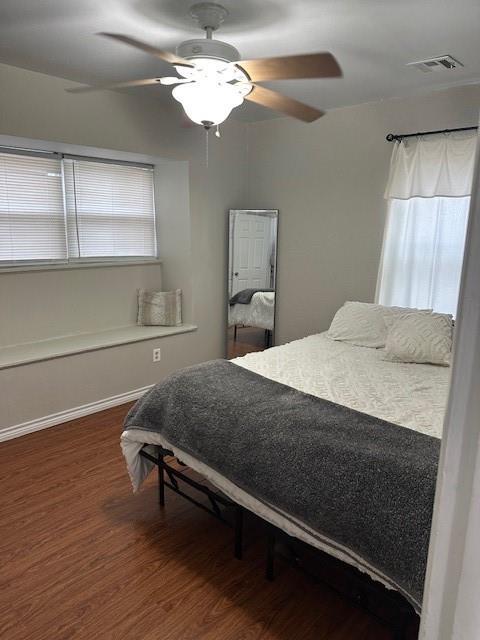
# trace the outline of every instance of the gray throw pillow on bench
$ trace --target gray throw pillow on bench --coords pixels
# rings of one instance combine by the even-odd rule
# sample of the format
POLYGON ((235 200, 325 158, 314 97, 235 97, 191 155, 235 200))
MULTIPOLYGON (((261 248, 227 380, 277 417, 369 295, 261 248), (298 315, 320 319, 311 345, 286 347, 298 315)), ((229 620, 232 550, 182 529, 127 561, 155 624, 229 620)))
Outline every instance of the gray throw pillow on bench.
POLYGON ((182 290, 178 289, 173 291, 151 291, 143 289, 138 289, 138 306, 137 325, 146 325, 177 326, 182 324, 181 303, 182 290))

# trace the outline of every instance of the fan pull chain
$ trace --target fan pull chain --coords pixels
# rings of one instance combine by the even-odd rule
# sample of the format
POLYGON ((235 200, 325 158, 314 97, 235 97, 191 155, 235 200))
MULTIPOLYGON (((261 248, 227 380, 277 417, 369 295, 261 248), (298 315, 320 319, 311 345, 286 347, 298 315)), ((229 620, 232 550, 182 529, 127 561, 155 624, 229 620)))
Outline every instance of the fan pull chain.
POLYGON ((205 165, 208 170, 209 166, 209 129, 206 128, 205 130, 206 136, 205 138, 206 150, 205 165))

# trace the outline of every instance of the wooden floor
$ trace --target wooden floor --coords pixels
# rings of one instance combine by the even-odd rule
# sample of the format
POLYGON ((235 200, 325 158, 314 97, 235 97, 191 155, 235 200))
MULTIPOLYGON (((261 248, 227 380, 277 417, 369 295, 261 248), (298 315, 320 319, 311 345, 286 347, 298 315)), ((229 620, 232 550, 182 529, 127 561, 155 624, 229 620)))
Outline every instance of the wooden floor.
POLYGON ((227 358, 231 359, 236 357, 240 357, 248 353, 262 351, 265 349, 265 331, 266 330, 254 327, 247 327, 237 326, 237 336, 234 340, 234 328, 229 326, 228 333, 227 358))
POLYGON ((158 508, 154 476, 137 496, 132 495, 119 446, 122 419, 128 407, 123 406, 0 444, 0 637, 4 640, 241 640, 388 640, 391 634, 374 619, 348 603, 325 586, 316 584, 294 569, 282 565, 273 584, 264 579, 263 540, 247 537, 244 561, 235 560, 232 555, 232 532, 217 520, 169 492, 164 511, 158 508))

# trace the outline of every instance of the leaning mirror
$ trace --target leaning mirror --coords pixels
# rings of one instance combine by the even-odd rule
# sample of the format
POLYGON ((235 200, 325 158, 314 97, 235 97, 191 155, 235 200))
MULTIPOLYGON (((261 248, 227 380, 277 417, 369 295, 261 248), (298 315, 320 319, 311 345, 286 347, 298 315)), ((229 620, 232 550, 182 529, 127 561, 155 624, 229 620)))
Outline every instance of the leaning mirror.
POLYGON ((274 345, 276 286, 276 271, 278 210, 229 210, 229 246, 227 358, 231 359, 253 351, 261 351, 274 345))

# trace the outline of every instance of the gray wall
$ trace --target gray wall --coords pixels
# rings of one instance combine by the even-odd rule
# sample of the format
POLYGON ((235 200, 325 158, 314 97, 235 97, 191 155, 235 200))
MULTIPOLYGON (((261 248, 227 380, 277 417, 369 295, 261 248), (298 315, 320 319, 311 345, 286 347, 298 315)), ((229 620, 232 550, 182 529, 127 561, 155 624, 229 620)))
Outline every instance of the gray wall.
POLYGON ((93 268, 66 270, 59 269, 51 270, 0 274, 0 298, 2 302, 0 316, 0 347, 79 333, 90 333, 135 324, 136 320, 136 289, 141 287, 157 289, 161 288, 161 271, 159 265, 137 265, 139 266, 93 268))
POLYGON ((480 103, 480 88, 471 86, 407 99, 397 99, 333 110, 316 123, 307 125, 285 118, 258 122, 249 126, 249 165, 247 206, 257 208, 279 208, 279 221, 277 341, 284 342, 327 328, 336 309, 347 299, 373 301, 381 248, 386 207, 383 198, 392 146, 384 140, 387 133, 411 132, 471 125, 477 122, 480 103))
MULTIPOLYGON (((74 96, 63 91, 71 82, 0 64, 0 134, 92 146, 189 161, 189 219, 168 216, 168 206, 162 213, 164 241, 161 247, 165 262, 163 286, 175 285, 179 274, 188 272, 191 283, 187 304, 189 320, 199 326, 197 332, 75 356, 0 371, 0 428, 17 424, 135 389, 154 382, 179 366, 221 356, 224 352, 224 274, 226 270, 226 221, 228 208, 242 207, 246 161, 245 126, 232 120, 224 127, 222 139, 211 138, 209 168, 205 167, 205 139, 202 129, 182 127, 178 106, 168 113, 149 97, 107 92, 74 96), (162 346, 162 362, 153 365, 151 352, 154 346, 162 346)), ((106 327, 114 313, 119 315, 118 327, 134 315, 135 288, 156 286, 160 281, 159 266, 75 270, 0 274, 0 326, 4 341, 41 338, 67 333, 81 326, 87 331, 106 327)), ((183 190, 177 198, 188 198, 183 190)))
MULTIPOLYGON (((278 340, 283 342, 327 328, 335 310, 347 299, 373 300, 385 217, 384 189, 392 146, 384 141, 386 133, 468 125, 477 122, 480 90, 473 87, 334 110, 316 124, 307 125, 283 118, 246 125, 230 119, 221 140, 211 139, 209 169, 205 165, 204 132, 180 127, 178 105, 169 113, 148 97, 108 92, 79 96, 64 93, 65 81, 0 64, 0 133, 139 153, 188 161, 189 197, 185 189, 170 202, 190 215, 169 215, 168 202, 162 213, 163 287, 175 286, 178 281, 186 283, 188 319, 200 327, 197 332, 0 371, 0 426, 12 425, 135 389, 159 380, 177 367, 224 355, 226 243, 226 213, 229 208, 276 208, 280 210, 278 282, 278 340), (162 346, 162 362, 154 365, 150 360, 153 346, 162 346)), ((109 325, 111 311, 131 319, 134 315, 134 290, 140 286, 155 286, 161 276, 158 266, 38 273, 0 274, 0 325, 5 337, 47 337, 73 325, 93 329, 94 324, 109 325), (107 287, 114 291, 109 310, 100 306, 107 287), (117 305, 124 294, 128 299, 121 312, 117 305)))

